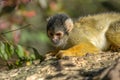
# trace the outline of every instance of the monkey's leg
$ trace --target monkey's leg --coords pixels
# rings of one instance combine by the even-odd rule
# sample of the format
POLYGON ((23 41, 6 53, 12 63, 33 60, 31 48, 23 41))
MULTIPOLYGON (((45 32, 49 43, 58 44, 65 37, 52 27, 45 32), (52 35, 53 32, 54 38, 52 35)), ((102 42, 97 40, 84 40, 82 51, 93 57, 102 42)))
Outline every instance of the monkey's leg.
POLYGON ((88 53, 92 54, 96 54, 96 53, 100 52, 100 50, 94 46, 94 45, 89 42, 81 42, 81 43, 70 48, 66 50, 61 50, 55 55, 59 58, 66 56, 82 56, 88 53))
POLYGON ((116 51, 120 51, 120 19, 119 21, 112 23, 109 28, 107 32, 106 31, 106 36, 107 40, 111 43, 111 50, 116 51))

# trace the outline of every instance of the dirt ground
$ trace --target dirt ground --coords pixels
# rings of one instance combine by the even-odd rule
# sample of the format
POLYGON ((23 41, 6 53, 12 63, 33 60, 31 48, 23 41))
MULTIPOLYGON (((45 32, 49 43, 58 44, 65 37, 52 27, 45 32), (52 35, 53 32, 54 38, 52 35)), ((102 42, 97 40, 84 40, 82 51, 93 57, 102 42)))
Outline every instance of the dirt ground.
POLYGON ((50 56, 47 58, 42 62, 40 64, 28 66, 15 69, 14 69, 7 71, 1 71, 0 74, 0 80, 120 80, 120 75, 119 77, 120 71, 119 73, 120 67, 119 69, 120 63, 120 53, 118 52, 102 52, 104 53, 95 54, 97 55, 92 55, 88 54, 82 57, 67 57, 60 59, 58 59, 54 57, 50 57, 50 56))

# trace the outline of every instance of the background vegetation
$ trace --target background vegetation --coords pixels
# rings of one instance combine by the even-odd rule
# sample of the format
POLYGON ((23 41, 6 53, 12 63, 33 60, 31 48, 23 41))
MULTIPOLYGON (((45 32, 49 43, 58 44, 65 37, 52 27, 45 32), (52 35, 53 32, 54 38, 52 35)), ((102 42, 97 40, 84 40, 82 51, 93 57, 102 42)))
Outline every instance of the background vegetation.
POLYGON ((0 0, 0 41, 1 39, 0 44, 0 67, 6 66, 6 63, 9 68, 12 68, 17 65, 17 66, 21 66, 21 64, 25 63, 25 66, 27 63, 27 65, 31 64, 34 59, 42 58, 41 57, 41 55, 43 55, 47 52, 52 49, 51 43, 50 42, 46 35, 46 23, 47 23, 46 19, 50 16, 60 12, 65 13, 66 13, 74 19, 75 19, 81 16, 85 16, 90 14, 94 14, 104 12, 119 12, 120 10, 120 1, 118 0, 0 0), (15 31, 14 31, 11 30, 17 30, 15 31), (8 31, 12 31, 12 32, 10 32, 8 31), (20 29, 18 30, 15 29, 20 29))

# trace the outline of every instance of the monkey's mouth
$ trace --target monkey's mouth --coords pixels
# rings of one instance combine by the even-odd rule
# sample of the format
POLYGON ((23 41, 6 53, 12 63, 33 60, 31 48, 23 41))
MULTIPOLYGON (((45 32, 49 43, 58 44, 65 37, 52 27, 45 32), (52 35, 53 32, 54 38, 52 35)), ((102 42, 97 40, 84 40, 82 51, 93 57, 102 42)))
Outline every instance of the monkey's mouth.
POLYGON ((58 40, 50 40, 52 41, 54 46, 58 47, 62 45, 62 41, 58 40))
POLYGON ((69 38, 64 37, 66 38, 62 39, 64 38, 60 39, 50 39, 53 44, 53 46, 58 47, 64 48, 67 43, 68 39, 69 38))
POLYGON ((60 42, 57 40, 50 40, 54 43, 52 44, 58 45, 60 42))

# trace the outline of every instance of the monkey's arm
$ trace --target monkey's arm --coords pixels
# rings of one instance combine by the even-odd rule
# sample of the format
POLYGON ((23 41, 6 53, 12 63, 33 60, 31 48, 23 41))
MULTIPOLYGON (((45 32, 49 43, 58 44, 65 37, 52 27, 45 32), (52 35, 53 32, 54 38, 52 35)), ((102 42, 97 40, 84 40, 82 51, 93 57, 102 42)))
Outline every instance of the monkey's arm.
POLYGON ((59 48, 55 48, 57 49, 47 52, 45 56, 47 57, 48 56, 55 56, 58 52, 60 49, 59 48))
POLYGON ((89 42, 83 42, 79 43, 79 44, 72 47, 66 50, 61 50, 55 55, 59 58, 66 56, 82 56, 88 54, 86 53, 95 54, 99 52, 100 52, 100 50, 92 44, 89 42))

